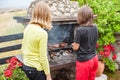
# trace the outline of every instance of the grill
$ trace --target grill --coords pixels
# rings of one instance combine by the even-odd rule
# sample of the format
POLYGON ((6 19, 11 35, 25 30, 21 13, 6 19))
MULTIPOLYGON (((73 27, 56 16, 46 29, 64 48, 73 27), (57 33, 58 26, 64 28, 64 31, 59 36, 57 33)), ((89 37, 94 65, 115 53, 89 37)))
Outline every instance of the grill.
MULTIPOLYGON (((66 67, 64 66, 69 67, 65 65, 71 65, 72 63, 72 66, 74 61, 75 63, 76 56, 73 51, 72 48, 71 44, 72 44, 74 36, 74 33, 75 25, 69 23, 65 24, 61 24, 60 21, 58 25, 58 22, 53 24, 53 28, 48 32, 48 48, 49 60, 50 64, 56 66, 56 68, 60 69, 61 68, 66 67), (58 65, 60 66, 57 66, 58 65)), ((54 69, 53 67, 52 69, 54 69)))
MULTIPOLYGON (((75 21, 70 19, 69 21, 67 17, 67 21, 65 18, 54 18, 53 23, 53 28, 49 31, 48 32, 48 55, 51 67, 51 70, 55 70, 66 67, 73 66, 71 65, 75 64, 76 55, 74 53, 71 47, 71 45, 73 41, 74 37, 75 29, 78 24, 76 23, 75 22, 75 21)), ((28 23, 30 19, 25 17, 16 16, 13 18, 17 20, 17 22, 24 24, 28 23)))

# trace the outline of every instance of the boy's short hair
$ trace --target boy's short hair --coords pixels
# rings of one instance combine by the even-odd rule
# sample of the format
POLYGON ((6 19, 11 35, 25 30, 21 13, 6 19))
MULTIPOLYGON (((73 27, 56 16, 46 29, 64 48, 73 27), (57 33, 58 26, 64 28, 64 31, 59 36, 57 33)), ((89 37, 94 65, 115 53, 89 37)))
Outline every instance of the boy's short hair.
POLYGON ((77 16, 78 20, 77 18, 79 24, 81 25, 88 26, 92 26, 93 24, 93 12, 91 8, 89 6, 85 5, 81 7, 78 11, 78 18, 77 16))
POLYGON ((37 2, 39 3, 35 3, 37 4, 35 5, 32 13, 32 17, 30 23, 33 24, 37 24, 41 26, 42 28, 46 29, 50 29, 52 27, 51 22, 52 21, 51 16, 51 11, 49 5, 43 2, 37 2))

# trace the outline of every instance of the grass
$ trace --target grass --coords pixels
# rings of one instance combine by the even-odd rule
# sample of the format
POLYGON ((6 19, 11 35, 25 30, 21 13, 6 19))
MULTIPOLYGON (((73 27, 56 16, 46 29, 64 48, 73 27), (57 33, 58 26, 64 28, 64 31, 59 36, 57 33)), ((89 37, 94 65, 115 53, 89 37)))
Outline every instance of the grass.
POLYGON ((16 33, 23 32, 24 26, 21 24, 19 24, 16 22, 17 21, 12 18, 15 16, 24 16, 26 12, 27 11, 20 11, 18 12, 14 12, 8 13, 0 14, 0 36, 5 35, 12 34, 16 33))
POLYGON ((0 65, 0 77, 2 75, 8 64, 3 64, 5 65, 0 65))

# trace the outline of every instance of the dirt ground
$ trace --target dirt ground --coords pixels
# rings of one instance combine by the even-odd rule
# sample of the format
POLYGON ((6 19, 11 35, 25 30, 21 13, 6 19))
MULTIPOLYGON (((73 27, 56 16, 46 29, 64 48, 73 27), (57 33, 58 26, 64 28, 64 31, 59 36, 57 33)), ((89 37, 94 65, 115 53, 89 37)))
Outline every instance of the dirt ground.
POLYGON ((120 71, 116 71, 115 73, 107 73, 108 79, 109 80, 120 80, 120 71))

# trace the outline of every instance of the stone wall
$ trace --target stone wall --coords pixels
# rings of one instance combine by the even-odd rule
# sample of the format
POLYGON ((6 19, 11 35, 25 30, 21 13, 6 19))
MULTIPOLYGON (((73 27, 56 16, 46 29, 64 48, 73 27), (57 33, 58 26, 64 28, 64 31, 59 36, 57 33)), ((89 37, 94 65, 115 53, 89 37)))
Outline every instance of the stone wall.
POLYGON ((51 7, 52 16, 55 17, 76 17, 77 16, 77 12, 79 8, 79 7, 78 3, 73 1, 67 0, 36 0, 32 2, 28 9, 28 11, 27 16, 30 17, 31 17, 31 13, 34 6, 37 2, 41 1, 46 3, 50 5, 49 6, 51 7))
POLYGON ((115 33, 116 43, 115 45, 116 49, 117 52, 120 53, 120 33, 115 33))
POLYGON ((55 80, 75 80, 75 65, 71 66, 73 67, 64 68, 54 71, 51 72, 52 76, 52 79, 55 80))
POLYGON ((117 53, 117 57, 116 62, 117 62, 119 67, 118 67, 120 70, 120 33, 115 33, 116 40, 115 47, 117 53))

